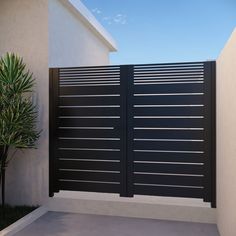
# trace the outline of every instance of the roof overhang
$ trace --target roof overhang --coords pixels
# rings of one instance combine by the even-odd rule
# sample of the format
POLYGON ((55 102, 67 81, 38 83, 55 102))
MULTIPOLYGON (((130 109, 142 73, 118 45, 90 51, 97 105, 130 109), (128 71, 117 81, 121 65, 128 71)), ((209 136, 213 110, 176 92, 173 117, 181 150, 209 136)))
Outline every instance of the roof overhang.
POLYGON ((115 41, 113 38, 106 30, 97 20, 94 16, 85 6, 80 0, 67 0, 67 5, 74 8, 74 9, 80 18, 84 23, 86 25, 93 31, 97 34, 100 39, 106 44, 111 52, 113 52, 117 51, 117 46, 115 41))

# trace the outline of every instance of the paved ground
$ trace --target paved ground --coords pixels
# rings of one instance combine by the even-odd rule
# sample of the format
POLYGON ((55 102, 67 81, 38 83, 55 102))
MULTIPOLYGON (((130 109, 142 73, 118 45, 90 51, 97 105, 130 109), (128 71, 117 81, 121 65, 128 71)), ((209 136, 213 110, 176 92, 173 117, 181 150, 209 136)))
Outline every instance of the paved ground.
POLYGON ((120 217, 100 216, 80 214, 73 214, 63 213, 49 212, 27 227, 15 235, 18 236, 219 236, 215 225, 208 224, 188 223, 168 221, 155 220, 143 219, 139 219, 120 217))

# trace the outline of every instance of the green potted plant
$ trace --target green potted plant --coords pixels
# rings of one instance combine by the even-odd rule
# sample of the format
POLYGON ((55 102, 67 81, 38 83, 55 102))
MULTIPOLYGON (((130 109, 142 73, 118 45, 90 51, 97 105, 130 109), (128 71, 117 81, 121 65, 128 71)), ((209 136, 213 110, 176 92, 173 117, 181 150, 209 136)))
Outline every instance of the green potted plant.
POLYGON ((12 155, 9 153, 15 153, 18 149, 35 148, 35 144, 39 137, 39 132, 36 127, 37 121, 37 113, 36 108, 32 101, 32 98, 34 83, 33 75, 26 69, 26 65, 20 57, 12 53, 8 53, 0 58, 0 179, 1 185, 2 207, 4 213, 5 197, 5 175, 6 169, 12 159, 12 155))

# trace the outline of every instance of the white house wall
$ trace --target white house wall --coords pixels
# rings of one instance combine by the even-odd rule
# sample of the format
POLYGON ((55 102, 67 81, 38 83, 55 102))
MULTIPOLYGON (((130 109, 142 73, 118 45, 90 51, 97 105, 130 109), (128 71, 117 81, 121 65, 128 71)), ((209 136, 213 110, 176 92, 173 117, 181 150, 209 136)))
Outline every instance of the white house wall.
POLYGON ((44 198, 48 196, 48 4, 47 0, 0 0, 0 55, 8 51, 15 52, 22 56, 36 79, 36 83, 37 101, 39 109, 39 129, 43 130, 38 145, 38 149, 25 151, 24 153, 18 152, 7 170, 7 182, 6 186, 7 194, 7 202, 14 204, 40 204, 44 198))
POLYGON ((73 7, 64 0, 49 0, 49 67, 68 67, 88 65, 105 65, 109 64, 109 50, 107 46, 100 38, 92 28, 89 28, 86 22, 81 21, 79 14, 73 7))
POLYGON ((221 236, 236 236, 236 28, 231 37, 226 45, 217 61, 217 205, 218 225, 221 236))
POLYGON ((8 203, 13 204, 23 204, 34 205, 44 203, 48 198, 48 161, 49 157, 48 152, 48 124, 49 116, 48 112, 49 88, 49 67, 59 67, 89 65, 100 65, 109 63, 109 53, 111 49, 108 42, 86 22, 86 19, 80 18, 79 13, 67 0, 0 0, 0 55, 10 51, 15 52, 22 56, 29 68, 34 74, 36 81, 37 102, 39 111, 39 129, 42 131, 37 150, 26 150, 24 153, 18 152, 7 170, 6 198, 8 203))

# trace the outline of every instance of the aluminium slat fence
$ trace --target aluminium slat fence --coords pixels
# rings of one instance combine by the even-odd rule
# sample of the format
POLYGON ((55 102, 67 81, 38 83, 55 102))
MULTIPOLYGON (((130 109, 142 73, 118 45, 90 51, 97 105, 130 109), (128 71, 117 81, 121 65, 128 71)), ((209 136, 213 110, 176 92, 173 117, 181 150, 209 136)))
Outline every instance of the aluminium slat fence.
POLYGON ((200 198, 211 203, 215 208, 215 61, 201 62, 108 66, 65 68, 56 68, 50 69, 50 196, 61 190, 84 191, 118 193, 122 196, 131 197, 136 194, 149 195, 200 198))

